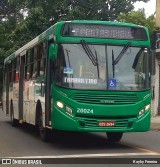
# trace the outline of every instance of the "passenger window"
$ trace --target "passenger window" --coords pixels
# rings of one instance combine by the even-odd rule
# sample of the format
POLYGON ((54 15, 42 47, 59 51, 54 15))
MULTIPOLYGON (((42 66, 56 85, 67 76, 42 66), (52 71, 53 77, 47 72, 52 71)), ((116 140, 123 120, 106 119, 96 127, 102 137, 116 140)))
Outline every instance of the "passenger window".
POLYGON ((38 47, 36 47, 38 46, 34 47, 33 62, 32 61, 33 67, 33 69, 32 78, 36 78, 37 76, 37 63, 38 51, 38 47))
POLYGON ((13 59, 9 65, 9 82, 12 83, 16 82, 17 81, 16 78, 16 70, 17 62, 17 58, 14 59, 14 61, 13 59))
POLYGON ((39 45, 39 49, 37 61, 37 70, 38 76, 44 76, 45 72, 45 63, 46 59, 45 48, 45 43, 44 42, 39 45))
POLYGON ((27 51, 25 61, 25 79, 28 80, 32 78, 32 79, 36 79, 35 78, 40 76, 44 76, 45 70, 45 63, 46 59, 45 48, 45 44, 44 42, 27 51))

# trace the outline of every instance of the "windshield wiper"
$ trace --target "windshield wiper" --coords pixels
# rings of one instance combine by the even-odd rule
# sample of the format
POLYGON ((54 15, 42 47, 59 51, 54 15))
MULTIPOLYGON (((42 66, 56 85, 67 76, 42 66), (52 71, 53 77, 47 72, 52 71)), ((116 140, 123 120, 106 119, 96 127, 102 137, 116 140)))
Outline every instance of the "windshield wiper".
POLYGON ((87 43, 83 40, 79 41, 81 42, 82 46, 89 58, 95 67, 96 65, 97 67, 97 62, 96 58, 89 47, 87 43))
POLYGON ((80 40, 80 42, 87 55, 91 61, 94 66, 97 66, 98 79, 99 77, 99 68, 97 55, 97 51, 95 49, 95 56, 93 53, 86 42, 84 40, 80 40))
POLYGON ((115 71, 114 58, 114 51, 112 49, 112 65, 113 77, 113 79, 115 75, 115 71))
POLYGON ((113 61, 112 65, 116 65, 120 60, 126 52, 131 45, 131 42, 128 42, 124 47, 115 60, 111 60, 113 61))
POLYGON ((97 68, 98 78, 99 80, 99 67, 98 60, 97 51, 95 49, 96 61, 97 66, 96 64, 97 68))

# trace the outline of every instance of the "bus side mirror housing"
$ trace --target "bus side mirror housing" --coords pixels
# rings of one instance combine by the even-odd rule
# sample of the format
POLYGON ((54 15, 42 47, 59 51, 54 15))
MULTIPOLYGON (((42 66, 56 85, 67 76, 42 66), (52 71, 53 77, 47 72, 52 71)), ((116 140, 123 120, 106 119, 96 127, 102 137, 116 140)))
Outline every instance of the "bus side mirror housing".
POLYGON ((57 58, 58 45, 53 43, 51 43, 49 47, 49 58, 52 60, 57 58))

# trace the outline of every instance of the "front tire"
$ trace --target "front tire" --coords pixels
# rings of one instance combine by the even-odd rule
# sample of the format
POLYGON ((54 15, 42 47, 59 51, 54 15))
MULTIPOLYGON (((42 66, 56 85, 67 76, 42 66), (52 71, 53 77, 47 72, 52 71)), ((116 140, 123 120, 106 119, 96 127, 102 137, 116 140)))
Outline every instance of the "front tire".
POLYGON ((110 132, 106 133, 107 135, 107 140, 111 143, 115 143, 120 141, 123 135, 123 133, 121 132, 110 132))

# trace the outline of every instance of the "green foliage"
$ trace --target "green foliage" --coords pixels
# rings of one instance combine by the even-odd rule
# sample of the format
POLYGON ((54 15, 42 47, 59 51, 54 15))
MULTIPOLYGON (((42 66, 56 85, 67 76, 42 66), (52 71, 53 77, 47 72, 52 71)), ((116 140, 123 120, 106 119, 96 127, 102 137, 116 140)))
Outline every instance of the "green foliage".
POLYGON ((126 14, 127 13, 121 13, 118 17, 118 21, 126 22, 131 23, 137 24, 145 26, 147 26, 151 33, 154 29, 155 31, 156 26, 155 23, 155 19, 154 15, 152 15, 147 18, 145 14, 145 10, 144 9, 140 9, 137 11, 133 11, 126 14))
POLYGON ((149 30, 150 35, 151 39, 151 44, 153 40, 152 37, 153 33, 156 29, 156 26, 155 19, 154 15, 152 15, 147 18, 145 14, 145 10, 143 9, 141 9, 137 11, 133 11, 126 14, 127 13, 121 13, 118 17, 118 21, 126 22, 131 23, 137 24, 139 25, 146 26, 149 30))

